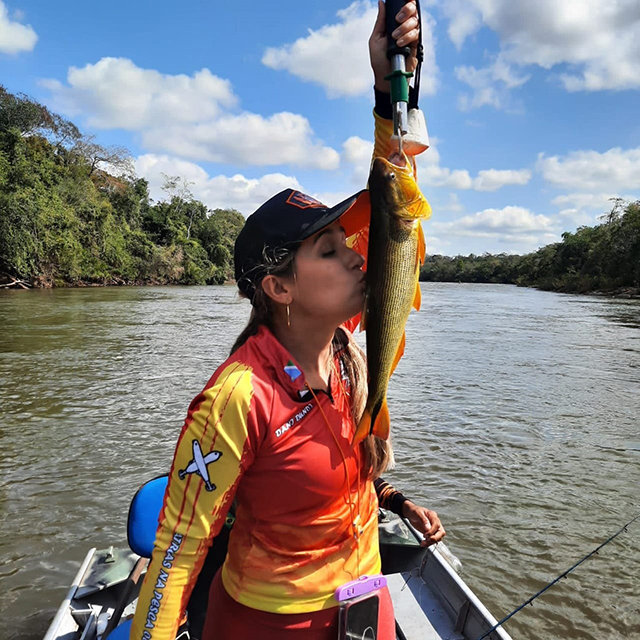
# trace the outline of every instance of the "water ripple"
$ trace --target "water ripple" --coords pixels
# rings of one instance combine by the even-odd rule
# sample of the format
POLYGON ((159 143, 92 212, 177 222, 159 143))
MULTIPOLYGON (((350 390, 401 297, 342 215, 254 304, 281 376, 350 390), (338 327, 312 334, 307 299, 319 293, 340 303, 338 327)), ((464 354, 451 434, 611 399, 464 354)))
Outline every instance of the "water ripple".
MULTIPOLYGON (((562 295, 504 286, 423 284, 423 311, 409 316, 406 353, 390 384, 389 401, 398 466, 388 477, 409 496, 439 511, 447 529, 449 546, 463 561, 465 579, 499 619, 607 538, 639 509, 636 487, 640 486, 640 437, 636 423, 640 410, 640 302, 562 295)), ((0 292, 0 325, 5 329, 0 347, 0 465, 0 611, 9 640, 40 639, 89 547, 124 543, 128 502, 141 482, 168 469, 187 406, 227 354, 250 309, 229 287, 167 287, 0 292)), ((636 526, 506 624, 516 638, 611 639, 640 637, 640 531, 636 526)))

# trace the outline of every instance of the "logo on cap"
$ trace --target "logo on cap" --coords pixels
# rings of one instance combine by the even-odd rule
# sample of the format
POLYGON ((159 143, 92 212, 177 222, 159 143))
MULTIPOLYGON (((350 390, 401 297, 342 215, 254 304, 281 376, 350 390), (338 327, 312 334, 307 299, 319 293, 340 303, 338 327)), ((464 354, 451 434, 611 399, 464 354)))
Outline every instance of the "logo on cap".
POLYGON ((313 208, 326 208, 326 205, 311 197, 301 192, 297 191, 293 191, 287 200, 287 203, 302 209, 313 208))

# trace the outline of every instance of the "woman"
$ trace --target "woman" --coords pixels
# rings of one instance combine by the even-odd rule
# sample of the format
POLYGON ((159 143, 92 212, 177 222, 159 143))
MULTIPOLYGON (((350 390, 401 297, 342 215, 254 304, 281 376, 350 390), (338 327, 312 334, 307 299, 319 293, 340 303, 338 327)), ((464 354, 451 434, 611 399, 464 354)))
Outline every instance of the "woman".
MULTIPOLYGON (((371 436, 355 449, 349 444, 363 406, 366 378, 363 356, 346 328, 361 311, 365 289, 362 256, 347 246, 343 223, 357 219, 363 200, 357 195, 330 209, 300 192, 287 190, 271 198, 249 218, 236 243, 235 264, 238 288, 253 303, 250 323, 237 340, 231 355, 192 403, 176 449, 154 552, 141 592, 131 635, 136 640, 172 640, 214 536, 220 531, 234 497, 238 506, 227 557, 212 585, 203 639, 336 639, 338 606, 333 593, 342 584, 380 571, 377 531, 378 498, 373 484, 391 459, 388 444, 371 436)), ((383 3, 369 44, 378 95, 386 89, 384 77, 389 71, 384 31, 383 3)), ((426 535, 428 544, 445 535, 436 514, 406 502, 401 508, 426 535)), ((399 44, 415 44, 418 36, 415 4, 409 2, 399 16, 399 44)), ((393 613, 388 591, 380 591, 379 639, 395 638, 393 613)), ((376 114, 376 155, 389 155, 390 122, 376 114)), ((383 496, 391 490, 381 485, 383 496)))

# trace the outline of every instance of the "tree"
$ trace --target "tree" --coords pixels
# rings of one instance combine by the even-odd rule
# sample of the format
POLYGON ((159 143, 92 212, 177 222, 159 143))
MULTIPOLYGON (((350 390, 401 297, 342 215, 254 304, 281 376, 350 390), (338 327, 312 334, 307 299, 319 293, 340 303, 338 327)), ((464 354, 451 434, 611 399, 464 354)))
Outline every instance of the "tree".
POLYGON ((81 138, 81 134, 75 125, 57 114, 51 112, 44 106, 24 94, 11 94, 0 84, 0 131, 16 130, 23 136, 41 135, 53 144, 57 149, 70 147, 81 138))
POLYGON ((134 166, 130 153, 126 148, 113 145, 108 147, 98 144, 95 140, 95 135, 81 137, 75 144, 72 151, 83 159, 86 164, 89 177, 103 164, 105 170, 111 174, 116 173, 129 177, 135 175, 134 166))
POLYGON ((215 282, 221 284, 233 278, 233 252, 236 239, 245 222, 244 216, 234 209, 215 209, 201 226, 198 232, 198 237, 207 254, 209 259, 216 267, 215 282))
POLYGON ((181 215, 186 208, 188 221, 187 226, 187 239, 191 238, 191 233, 194 217, 198 214, 198 209, 188 206, 195 200, 190 188, 195 183, 179 176, 171 176, 162 172, 161 174, 164 179, 162 190, 166 192, 169 196, 176 209, 176 214, 181 215))

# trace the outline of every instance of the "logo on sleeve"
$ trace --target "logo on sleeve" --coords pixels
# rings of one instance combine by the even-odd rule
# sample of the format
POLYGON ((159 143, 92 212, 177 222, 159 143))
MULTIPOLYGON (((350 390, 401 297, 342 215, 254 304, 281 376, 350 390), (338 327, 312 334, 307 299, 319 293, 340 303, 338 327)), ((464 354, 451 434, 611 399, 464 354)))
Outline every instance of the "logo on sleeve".
POLYGON ((222 452, 214 450, 204 456, 201 447, 197 440, 193 440, 192 447, 193 457, 185 469, 179 470, 178 474, 180 479, 184 480, 186 476, 194 473, 202 478, 205 484, 206 491, 215 491, 216 485, 211 483, 208 470, 208 465, 214 463, 222 456, 222 452))

